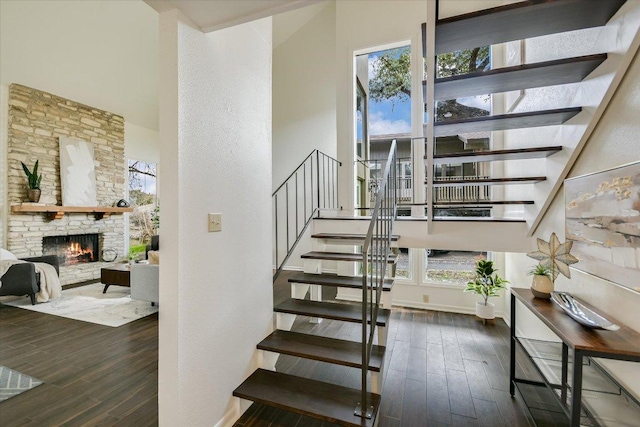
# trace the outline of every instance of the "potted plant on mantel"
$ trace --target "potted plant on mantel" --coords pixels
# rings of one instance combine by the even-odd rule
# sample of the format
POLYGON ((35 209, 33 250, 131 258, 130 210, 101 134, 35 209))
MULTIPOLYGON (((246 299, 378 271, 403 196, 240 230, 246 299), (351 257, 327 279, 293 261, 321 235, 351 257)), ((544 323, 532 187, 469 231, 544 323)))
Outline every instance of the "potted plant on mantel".
POLYGON ((28 188, 27 193, 29 201, 35 203, 39 202, 41 194, 40 186, 42 178, 42 174, 38 175, 38 165, 39 161, 36 160, 32 173, 25 164, 21 162, 23 169, 28 179, 28 188))
POLYGON ((493 261, 485 260, 478 260, 476 263, 475 277, 473 281, 469 281, 464 291, 474 293, 482 296, 484 301, 476 301, 476 316, 486 320, 495 318, 495 304, 488 302, 488 298, 499 296, 498 291, 505 288, 504 284, 509 283, 508 281, 501 278, 497 275, 497 269, 494 270, 493 261))

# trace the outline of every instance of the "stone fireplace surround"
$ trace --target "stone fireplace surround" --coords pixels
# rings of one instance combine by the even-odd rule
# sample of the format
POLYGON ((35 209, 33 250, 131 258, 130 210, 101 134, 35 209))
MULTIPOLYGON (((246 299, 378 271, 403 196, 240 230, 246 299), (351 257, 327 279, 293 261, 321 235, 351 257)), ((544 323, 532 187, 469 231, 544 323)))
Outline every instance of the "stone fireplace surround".
MULTIPOLYGON (((12 83, 9 87, 7 162, 7 193, 9 205, 18 205, 26 201, 26 178, 19 162, 25 162, 30 168, 39 159, 39 168, 43 175, 41 203, 61 205, 60 168, 58 138, 62 136, 89 141, 94 145, 97 200, 99 206, 110 206, 125 196, 124 118, 118 115, 78 103, 46 92, 12 83)), ((60 219, 48 220, 43 213, 8 212, 7 249, 19 257, 39 256, 43 254, 42 240, 44 236, 96 233, 100 235, 100 245, 102 249, 115 249, 121 259, 124 255, 124 215, 112 215, 96 221, 92 213, 68 213, 60 219)), ((100 278, 100 268, 110 263, 100 261, 60 267, 61 284, 76 283, 100 278)))

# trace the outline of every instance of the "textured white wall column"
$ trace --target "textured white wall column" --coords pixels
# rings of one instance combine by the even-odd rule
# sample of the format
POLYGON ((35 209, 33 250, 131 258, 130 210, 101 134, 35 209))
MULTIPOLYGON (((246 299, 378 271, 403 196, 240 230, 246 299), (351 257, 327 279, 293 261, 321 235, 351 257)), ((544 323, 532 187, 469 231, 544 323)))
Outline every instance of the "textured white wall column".
POLYGON ((230 421, 238 414, 238 401, 232 397, 232 391, 260 364, 256 344, 268 334, 272 328, 271 231, 271 17, 262 20, 206 34, 191 26, 179 15, 168 16, 162 15, 160 28, 168 34, 161 36, 161 70, 167 62, 170 71, 161 71, 161 179, 163 184, 160 287, 160 424, 168 426, 209 426, 230 421), (207 233, 207 216, 209 212, 222 213, 222 232, 207 233), (163 105, 165 98, 176 107, 163 105), (171 50, 175 51, 175 60, 171 61, 171 50), (167 133, 163 132, 166 119, 167 133))
POLYGON ((160 31, 159 110, 159 131, 160 161, 164 166, 160 172, 161 178, 169 184, 164 189, 166 204, 162 211, 162 232, 160 239, 163 257, 160 275, 159 298, 162 311, 159 315, 159 382, 158 386, 159 414, 159 425, 169 427, 179 425, 179 383, 178 366, 179 302, 181 287, 178 279, 179 225, 178 148, 178 14, 176 10, 160 14, 159 27, 160 31))

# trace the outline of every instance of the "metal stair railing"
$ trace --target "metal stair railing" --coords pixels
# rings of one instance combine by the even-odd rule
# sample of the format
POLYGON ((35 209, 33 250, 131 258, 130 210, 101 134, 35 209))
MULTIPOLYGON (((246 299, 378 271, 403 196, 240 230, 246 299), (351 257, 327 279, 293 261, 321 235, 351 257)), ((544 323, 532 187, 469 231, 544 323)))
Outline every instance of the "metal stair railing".
POLYGON ((342 164, 337 160, 316 149, 314 149, 272 194, 272 201, 274 224, 274 265, 276 269, 272 279, 275 281, 305 232, 315 214, 322 209, 336 209, 338 205, 338 169, 342 164))
POLYGON ((373 414, 373 407, 369 406, 367 388, 367 382, 368 368, 372 350, 376 325, 391 244, 391 238, 394 221, 397 215, 397 151, 396 140, 393 140, 391 146, 383 177, 378 188, 375 206, 371 216, 367 234, 362 247, 362 359, 362 389, 361 401, 356 407, 354 414, 364 418, 371 418, 373 414))

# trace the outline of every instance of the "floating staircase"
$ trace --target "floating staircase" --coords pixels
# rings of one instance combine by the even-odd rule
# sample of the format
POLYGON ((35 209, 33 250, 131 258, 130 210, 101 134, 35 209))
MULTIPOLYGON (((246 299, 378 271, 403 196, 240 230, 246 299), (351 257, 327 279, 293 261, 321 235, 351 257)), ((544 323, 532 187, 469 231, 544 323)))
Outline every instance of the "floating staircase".
MULTIPOLYGON (((435 53, 440 54, 466 49, 605 25, 622 6, 626 0, 597 1, 587 0, 558 0, 552 1, 530 0, 438 20, 435 29, 435 53)), ((435 79, 433 85, 434 100, 439 101, 474 96, 581 82, 608 59, 607 52, 507 67, 435 79)), ((564 124, 582 112, 582 107, 568 107, 547 110, 522 112, 461 119, 448 119, 433 122, 434 137, 453 136, 467 133, 512 130, 564 124)), ((531 205, 537 203, 533 198, 525 200, 510 200, 485 198, 481 200, 468 199, 466 194, 482 196, 489 194, 488 185, 534 185, 547 181, 547 176, 501 177, 460 177, 456 179, 433 179, 433 188, 468 186, 478 186, 478 191, 468 193, 433 191, 433 200, 425 202, 434 208, 489 207, 512 204, 531 205), (443 195, 451 194, 458 197, 443 201, 443 195)), ((472 163, 545 158, 561 152, 565 147, 561 145, 486 151, 468 151, 443 154, 426 152, 425 160, 431 158, 433 165, 472 163)), ((426 26, 423 24, 423 40, 426 40, 426 26)), ((434 220, 447 220, 451 218, 438 217, 434 220)), ((422 48, 426 60, 426 47, 422 48)), ((422 86, 428 87, 426 79, 422 86)))
MULTIPOLYGON (((237 397, 340 425, 358 427, 375 425, 376 415, 380 404, 387 329, 391 313, 389 309, 379 308, 374 326, 377 330, 378 344, 372 346, 367 370, 371 373, 372 392, 368 392, 371 418, 354 415, 354 410, 361 397, 360 390, 291 375, 259 369, 246 379, 232 394, 237 397)), ((283 330, 288 323, 278 317, 278 328, 256 346, 259 350, 303 358, 362 370, 362 343, 283 330)), ((296 315, 353 323, 363 323, 363 310, 362 305, 289 298, 274 307, 276 315, 296 315)), ((328 286, 338 288, 362 289, 363 277, 345 276, 323 273, 315 274, 300 272, 289 276, 288 281, 293 286, 328 286)), ((344 233, 320 233, 312 236, 318 246, 322 247, 326 242, 347 247, 361 246, 365 239, 365 235, 344 233)), ((362 261, 362 254, 338 252, 312 251, 300 256, 306 260, 319 263, 329 260, 353 263, 362 261)), ((393 285, 393 279, 387 277, 383 282, 382 292, 389 293, 393 285)), ((388 254, 387 263, 395 262, 395 254, 388 254)), ((371 312, 366 312, 367 323, 371 325, 371 312)), ((398 236, 392 236, 392 241, 397 242, 398 236)))
MULTIPOLYGON (((359 370, 361 374, 360 389, 290 375, 265 369, 259 369, 249 376, 232 394, 237 397, 336 424, 355 427, 374 426, 380 405, 388 326, 391 312, 380 305, 389 305, 393 279, 386 276, 387 266, 396 262, 396 254, 391 252, 391 246, 397 246, 399 237, 391 234, 392 221, 395 216, 395 200, 380 193, 378 206, 388 206, 378 211, 387 213, 377 221, 371 220, 370 230, 374 228, 387 231, 375 233, 370 231, 366 234, 342 233, 312 233, 312 251, 299 255, 305 264, 305 272, 291 273, 288 278, 292 296, 274 306, 277 329, 257 345, 258 350, 272 354, 293 356, 359 370), (313 322, 320 322, 325 319, 362 325, 362 341, 356 341, 332 338, 291 331, 296 316, 306 316, 313 322), (371 303, 341 303, 322 300, 322 287, 363 289, 362 299, 371 303), (363 271, 371 271, 363 277, 327 274, 323 265, 327 260, 351 264, 361 265, 363 271), (328 245, 346 248, 341 252, 326 250, 328 245), (375 278, 373 272, 380 273, 375 278)), ((307 226, 297 227, 296 243, 290 244, 288 232, 286 245, 292 252, 307 226)), ((393 143, 389 160, 395 160, 396 149, 393 143)), ((287 206, 287 211, 301 211, 298 205, 294 207, 287 206)), ((388 167, 385 182, 392 182, 388 167)), ((316 193, 311 200, 320 200, 316 193)), ((321 181, 317 177, 312 183, 321 181)), ((288 252, 284 259, 290 258, 288 252)))

